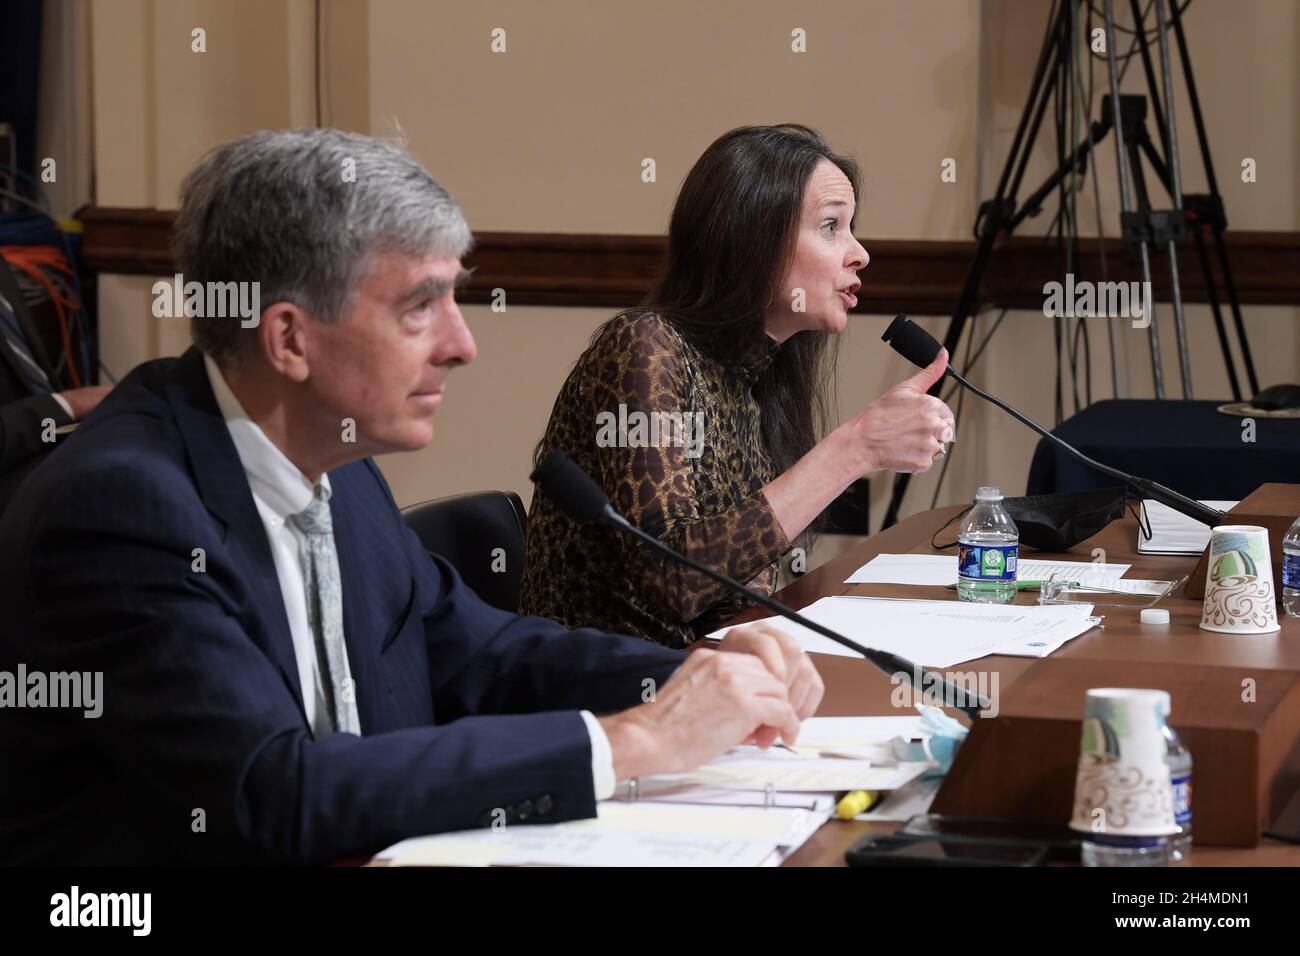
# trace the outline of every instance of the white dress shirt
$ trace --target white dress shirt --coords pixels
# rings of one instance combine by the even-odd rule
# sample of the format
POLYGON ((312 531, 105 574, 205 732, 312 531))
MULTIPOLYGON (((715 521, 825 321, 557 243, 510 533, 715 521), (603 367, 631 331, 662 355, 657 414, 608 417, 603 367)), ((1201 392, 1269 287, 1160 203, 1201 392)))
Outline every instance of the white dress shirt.
MULTIPOLYGON (((211 387, 237 452, 268 539, 290 629, 308 723, 317 739, 332 731, 322 678, 322 668, 308 621, 305 574, 301 556, 302 534, 288 518, 307 509, 313 498, 315 487, 246 413, 214 362, 206 354, 204 360, 211 387)), ((602 727, 590 711, 580 711, 591 739, 592 772, 596 799, 609 799, 616 789, 611 747, 602 727)), ((329 490, 329 475, 321 475, 320 483, 329 490)))

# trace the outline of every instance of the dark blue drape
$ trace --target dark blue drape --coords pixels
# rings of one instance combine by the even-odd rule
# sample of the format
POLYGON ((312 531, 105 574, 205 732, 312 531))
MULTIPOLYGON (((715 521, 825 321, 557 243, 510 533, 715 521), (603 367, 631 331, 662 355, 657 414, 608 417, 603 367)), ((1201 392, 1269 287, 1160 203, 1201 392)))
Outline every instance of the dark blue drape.
POLYGON ((10 123, 16 134, 18 143, 17 166, 30 175, 35 175, 35 162, 38 88, 41 44, 42 0, 5 0, 0 5, 0 122, 10 123))

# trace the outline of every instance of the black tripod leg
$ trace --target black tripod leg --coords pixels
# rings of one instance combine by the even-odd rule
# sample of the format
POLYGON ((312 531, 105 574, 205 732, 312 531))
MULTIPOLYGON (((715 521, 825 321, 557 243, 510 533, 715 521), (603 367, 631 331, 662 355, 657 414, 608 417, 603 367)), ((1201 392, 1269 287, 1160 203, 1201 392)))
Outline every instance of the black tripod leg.
POLYGON ((1210 266, 1201 226, 1193 226, 1193 233, 1215 326, 1221 349, 1234 401, 1240 401, 1242 397, 1239 383, 1221 311, 1217 289, 1210 266))
MULTIPOLYGON (((989 228, 981 235, 975 256, 966 278, 958 305, 944 338, 944 347, 948 349, 950 360, 960 340, 967 320, 978 309, 978 296, 980 285, 997 233, 995 229, 989 228)), ((899 473, 895 476, 890 500, 880 530, 892 527, 897 521, 903 498, 910 482, 911 474, 899 473)), ((938 395, 945 379, 941 377, 929 390, 927 394, 938 395)))
POLYGON ((1170 13, 1178 48, 1199 146, 1206 175, 1210 194, 1219 198, 1217 182, 1208 145, 1208 141, 1184 32, 1179 7, 1175 2, 1170 13))
MULTIPOLYGON (((1131 131, 1125 145, 1131 170, 1138 211, 1146 219, 1150 211, 1150 205, 1140 158, 1141 142, 1147 138, 1144 127, 1131 131)), ((1162 400, 1165 396, 1161 352, 1154 305, 1154 293, 1146 297, 1146 317, 1149 323, 1147 327, 1155 397, 1162 400)), ((1149 244, 1144 234, 1138 241, 1144 286, 1144 290, 1152 290, 1149 244)))
POLYGON ((1240 304, 1232 272, 1229 266, 1226 250, 1222 237, 1222 230, 1216 227, 1213 231, 1216 253, 1220 263, 1224 278, 1225 288, 1232 313, 1248 384, 1252 395, 1257 394, 1260 389, 1241 313, 1240 304))
MULTIPOLYGON (((1173 94, 1164 0, 1153 0, 1156 14, 1157 40, 1163 86, 1163 101, 1168 108, 1161 129, 1169 171, 1174 212, 1180 219, 1183 215, 1183 196, 1173 94)), ((1173 314, 1183 396, 1185 400, 1193 397, 1189 342, 1183 309, 1176 237, 1171 233, 1166 242, 1173 314)), ((1153 87, 1152 98, 1157 98, 1153 87)))
MULTIPOLYGON (((1037 120, 1032 131, 1028 133, 1028 144, 1026 138, 1031 114, 1035 104, 1043 93, 1043 84, 1045 77, 1054 75, 1054 70, 1049 75, 1048 68, 1049 60, 1058 53, 1057 45, 1060 37, 1060 25, 1058 20, 1057 26, 1049 31, 1040 54, 1031 83, 1030 93, 1024 107, 1005 163, 995 193, 995 199, 1002 199, 1007 195, 1012 171, 1017 165, 1015 158, 1023 153, 1026 157, 1030 153, 1037 129, 1037 120)), ((1015 196, 1019 185, 1010 187, 1010 195, 1015 196)), ((1044 104, 1047 96, 1043 96, 1044 104)), ((1020 165, 1023 171, 1023 161, 1020 165)))
MULTIPOLYGON (((1176 1, 1172 6, 1171 19, 1179 54, 1199 146, 1207 179, 1208 191, 1218 209, 1222 209, 1222 201, 1208 144, 1208 140, 1179 7, 1176 1)), ((1217 257, 1224 276, 1225 289, 1233 316, 1234 324, 1248 385, 1253 396, 1260 390, 1241 313, 1239 300, 1222 239, 1223 222, 1215 222, 1212 227, 1217 257)), ((1213 279, 1207 264, 1205 270, 1208 290, 1213 279)))

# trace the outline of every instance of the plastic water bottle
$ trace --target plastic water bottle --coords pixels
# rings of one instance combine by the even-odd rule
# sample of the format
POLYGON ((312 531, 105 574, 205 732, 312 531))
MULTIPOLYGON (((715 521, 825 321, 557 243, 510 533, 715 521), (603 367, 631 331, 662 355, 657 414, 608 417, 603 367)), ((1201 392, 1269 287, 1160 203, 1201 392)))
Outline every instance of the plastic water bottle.
POLYGON ((1166 745, 1166 760, 1170 770, 1173 809, 1176 823, 1180 828, 1178 833, 1169 838, 1169 863, 1180 863, 1186 859, 1192 844, 1192 756, 1174 731, 1166 725, 1163 729, 1166 745))
POLYGON ((1185 861, 1192 845, 1192 757, 1175 732, 1166 724, 1162 728, 1171 780, 1171 796, 1175 822, 1179 828, 1178 832, 1170 836, 1108 836, 1091 832, 1085 837, 1082 848, 1082 864, 1088 867, 1160 867, 1185 861))
POLYGON ((1163 867, 1168 865, 1170 860, 1170 839, 1166 837, 1106 836, 1090 833, 1085 837, 1082 847, 1082 864, 1086 867, 1163 867))
POLYGON ((1283 542, 1282 601, 1285 614, 1294 617, 1300 617, 1300 517, 1298 517, 1288 530, 1283 542))
POLYGON ((961 600, 982 603, 1010 603, 1016 595, 1018 552, 1018 529, 1002 505, 1003 496, 998 488, 985 486, 978 489, 974 506, 967 515, 958 532, 958 595, 961 600))

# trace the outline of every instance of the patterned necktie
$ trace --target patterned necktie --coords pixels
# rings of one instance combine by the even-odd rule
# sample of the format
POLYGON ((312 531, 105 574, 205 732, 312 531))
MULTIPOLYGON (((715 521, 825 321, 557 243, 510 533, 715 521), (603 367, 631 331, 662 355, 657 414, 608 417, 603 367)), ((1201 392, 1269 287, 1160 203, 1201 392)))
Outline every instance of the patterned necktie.
POLYGON ((304 511, 290 516, 290 520, 303 534, 302 554, 309 625, 315 641, 318 661, 328 669, 321 677, 327 706, 335 731, 361 735, 354 685, 350 674, 344 634, 341 581, 333 533, 328 491, 318 483, 311 505, 304 511))
POLYGON ((0 294, 0 336, 3 340, 2 346, 17 357, 17 365, 24 380, 33 394, 50 394, 53 389, 47 374, 31 353, 27 346, 13 306, 0 294))

